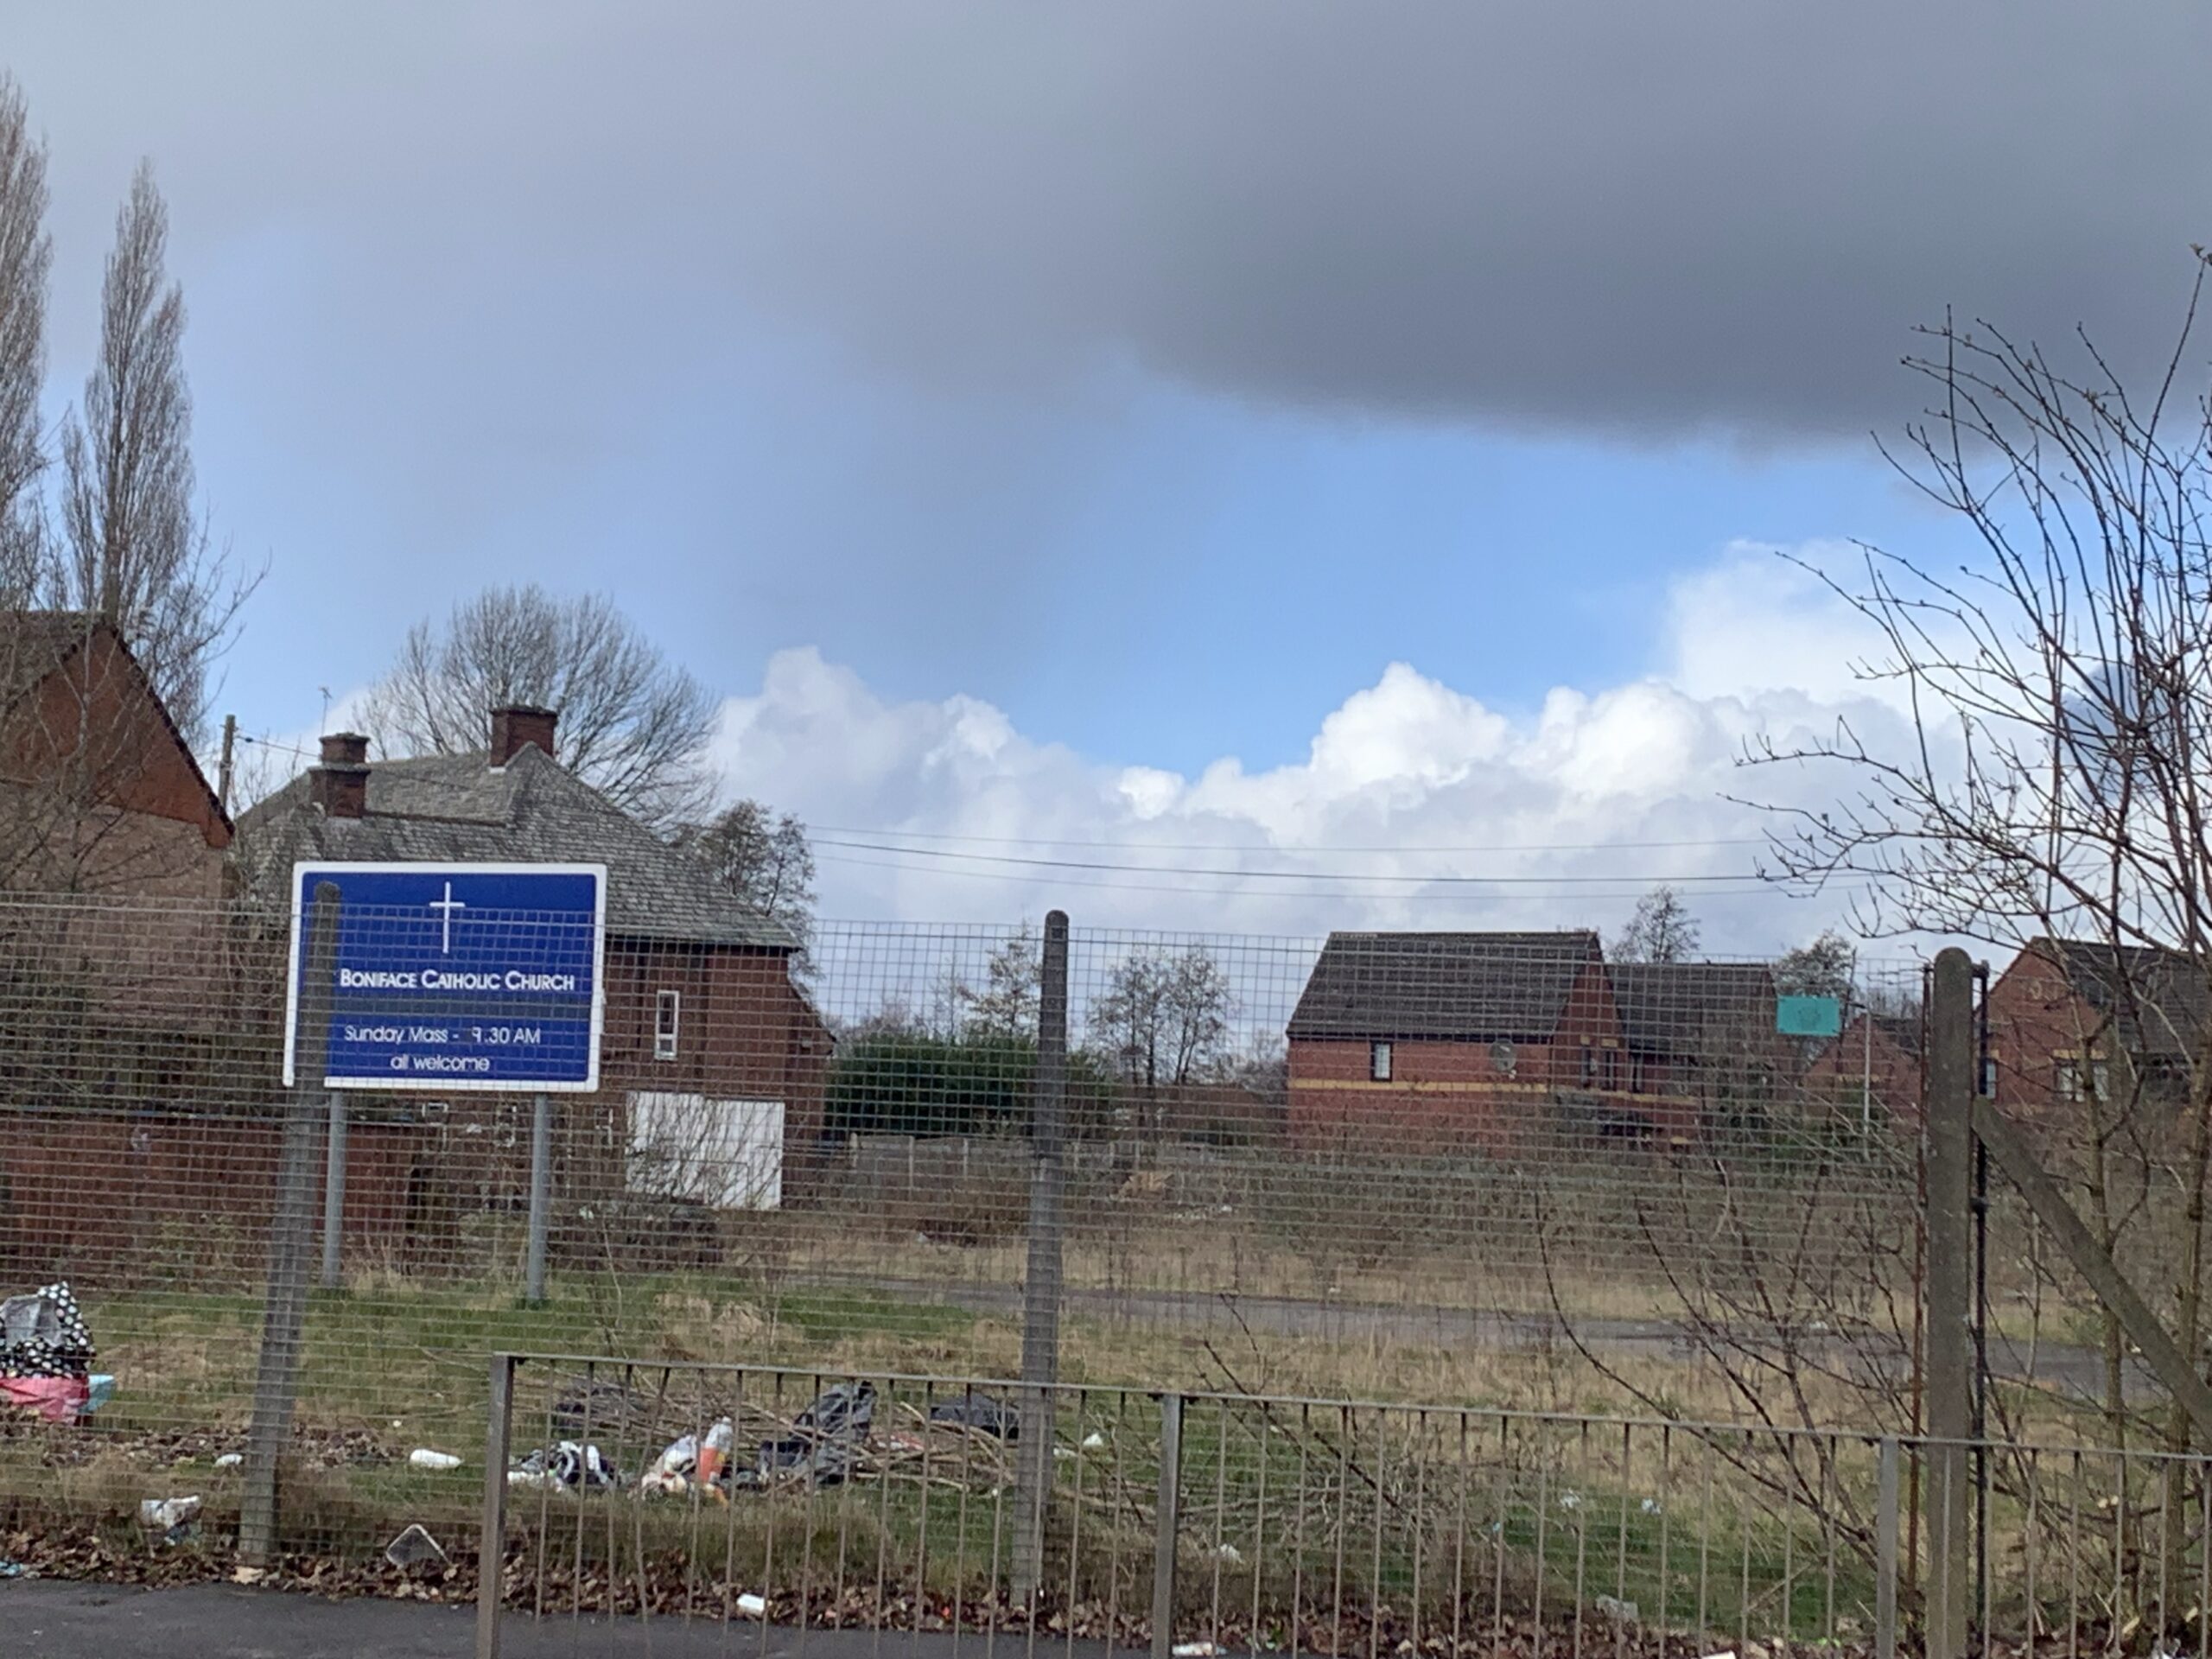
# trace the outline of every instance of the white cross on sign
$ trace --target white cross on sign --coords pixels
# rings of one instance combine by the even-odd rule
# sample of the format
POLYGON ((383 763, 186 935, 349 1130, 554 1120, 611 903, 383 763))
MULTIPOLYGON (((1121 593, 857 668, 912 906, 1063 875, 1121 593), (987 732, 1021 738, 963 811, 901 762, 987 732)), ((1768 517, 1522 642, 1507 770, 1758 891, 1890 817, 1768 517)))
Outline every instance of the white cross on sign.
POLYGON ((442 953, 450 953, 451 925, 454 911, 467 907, 466 903, 454 899, 451 881, 444 883, 444 895, 442 899, 429 901, 428 907, 442 912, 442 953))

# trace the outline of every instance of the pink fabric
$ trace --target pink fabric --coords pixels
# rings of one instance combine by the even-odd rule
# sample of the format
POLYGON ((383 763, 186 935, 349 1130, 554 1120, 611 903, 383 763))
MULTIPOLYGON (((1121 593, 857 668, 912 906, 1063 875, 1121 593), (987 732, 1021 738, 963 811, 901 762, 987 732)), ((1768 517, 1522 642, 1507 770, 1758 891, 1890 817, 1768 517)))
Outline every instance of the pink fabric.
POLYGON ((82 1378, 39 1377, 35 1378, 0 1378, 0 1402, 31 1411, 43 1421, 59 1423, 73 1422, 89 1400, 89 1384, 82 1378))

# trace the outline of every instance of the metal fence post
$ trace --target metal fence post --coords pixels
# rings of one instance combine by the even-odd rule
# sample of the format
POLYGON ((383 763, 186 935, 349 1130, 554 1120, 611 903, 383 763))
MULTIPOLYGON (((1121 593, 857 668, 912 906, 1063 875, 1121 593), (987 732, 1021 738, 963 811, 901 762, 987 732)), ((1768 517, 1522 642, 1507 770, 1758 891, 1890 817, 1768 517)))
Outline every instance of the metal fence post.
POLYGON ((342 1285, 343 1211, 346 1183, 347 1134, 347 1100, 345 1092, 334 1090, 329 1096, 326 1161, 321 1284, 324 1290, 339 1290, 342 1285))
POLYGON ((1067 1070, 1069 920, 1065 912, 1055 910, 1046 918, 1040 966, 1038 1052, 1030 1142, 1031 1180, 1022 1352, 1021 1429, 1011 1586, 1016 1601, 1027 1605, 1042 1582, 1046 1524, 1053 1472, 1053 1407, 1058 1362, 1065 1173, 1065 1101, 1067 1070))
POLYGON ((1160 1397, 1160 1452, 1156 1507, 1151 1641, 1152 1659, 1171 1659, 1174 1621, 1177 1540, 1179 1526, 1179 1470, 1185 1400, 1181 1395, 1171 1394, 1160 1397))
POLYGON ((486 1446, 486 1469, 479 1554, 479 1586, 477 1609, 476 1659, 499 1659, 505 1534, 505 1512, 513 1384, 518 1360, 511 1354, 492 1356, 486 1446))
POLYGON ((271 1221, 270 1251, 263 1328, 245 1465, 238 1548, 248 1565, 266 1565, 276 1537, 278 1465, 289 1436, 304 1336, 311 1243, 315 1141, 321 1129, 321 1103, 337 955, 340 897, 336 884, 324 880, 315 889, 298 1007, 294 1087, 284 1119, 271 1221))
POLYGON ((1929 1023, 1927 1187, 1927 1369, 1929 1477, 1927 1488, 1929 1554, 1926 1634, 1929 1659, 1961 1659, 1967 1647, 1970 1501, 1967 1443, 1972 1433, 1973 1111, 1975 1064, 1973 965, 1966 951, 1954 947, 1941 951, 1935 960, 1929 1023))
POLYGON ((534 1304, 545 1300, 546 1255, 550 1207, 551 1127, 550 1096, 539 1092, 533 1099, 525 1279, 525 1297, 534 1304))
POLYGON ((1896 1438, 1885 1436, 1879 1441, 1876 1520, 1875 1659, 1896 1659, 1897 1604, 1899 1567, 1899 1447, 1896 1438))

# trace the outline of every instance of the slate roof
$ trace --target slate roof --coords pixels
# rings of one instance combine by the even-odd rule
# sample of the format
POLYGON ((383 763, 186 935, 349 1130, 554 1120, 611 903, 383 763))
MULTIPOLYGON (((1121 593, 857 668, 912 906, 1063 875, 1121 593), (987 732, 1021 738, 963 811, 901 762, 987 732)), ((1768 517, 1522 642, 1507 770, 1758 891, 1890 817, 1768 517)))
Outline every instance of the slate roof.
POLYGON ((1610 964, 1608 970, 1625 1039, 1630 1050, 1650 1054, 1687 1054, 1698 1052, 1718 1033, 1772 1034, 1775 1029, 1776 988, 1770 970, 1765 964, 1694 963, 1635 963, 1610 964))
POLYGON ((793 950, 798 944, 780 924, 728 891, 696 855, 671 846, 532 745, 495 770, 485 753, 378 761, 368 769, 365 810, 361 818, 327 817, 312 802, 310 777, 304 773, 239 817, 237 843, 239 866, 251 892, 278 895, 289 893, 290 868, 296 861, 596 862, 607 866, 607 926, 610 936, 793 950))
POLYGON ((2206 1030, 2212 1010, 2212 988, 2209 989, 2205 969, 2180 953, 2151 946, 2120 946, 2041 938, 2031 943, 2022 955, 2040 954, 2057 963, 2072 989, 2101 1013, 2111 1013, 2122 1046, 2130 1054, 2183 1062, 2206 1030))
POLYGON ((1309 977, 1287 1028, 1292 1039, 1545 1039, 1555 1032, 1575 982, 1588 965, 1601 960, 1597 933, 1583 930, 1550 932, 1338 932, 1331 934, 1309 977))

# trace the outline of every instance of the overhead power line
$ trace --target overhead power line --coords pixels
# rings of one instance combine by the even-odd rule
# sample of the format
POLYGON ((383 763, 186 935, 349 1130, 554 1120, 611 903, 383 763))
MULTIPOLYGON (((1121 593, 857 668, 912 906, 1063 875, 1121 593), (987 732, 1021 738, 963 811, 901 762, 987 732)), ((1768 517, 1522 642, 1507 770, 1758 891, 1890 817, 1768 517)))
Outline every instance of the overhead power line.
POLYGON ((958 842, 978 846, 1091 849, 1134 852, 1270 853, 1286 856, 1321 855, 1340 854, 1454 854, 1683 849, 1707 847, 1765 846, 1769 841, 1764 836, 1711 837, 1669 840, 1473 843, 1395 843, 1284 845, 1267 842, 1174 842, 1051 836, 1001 836, 869 827, 812 825, 809 833, 821 836, 855 836, 874 839, 958 842))
MULTIPOLYGON (((1197 893, 1215 898, 1297 899, 1373 899, 1380 896, 1373 891, 1324 887, 1300 887, 1262 893, 1222 884, 1220 878, 1163 868, 1132 872, 1160 876, 1191 875, 1191 880, 1152 882, 1090 878, 1084 875, 933 865, 825 852, 818 855, 822 862, 856 868, 913 872, 926 870, 931 874, 1027 885, 1075 887, 1115 892, 1187 894, 1197 893)), ((1441 893, 1419 893, 1423 903, 1488 903, 1535 902, 1571 898, 1579 902, 1640 898, 1647 889, 1635 887, 1611 888, 1516 887, 1504 892, 1464 888, 1441 893)), ((1732 886, 1711 886, 1701 890, 1709 897, 1773 893, 1781 884, 1738 877, 1732 886)), ((1862 879, 1828 882, 1831 891, 1866 885, 1862 879)))
POLYGON ((813 846, 898 855, 902 858, 938 860, 1053 869, 1229 878, 1239 880, 1306 881, 1327 880, 1422 886, 1581 886, 1623 884, 1697 886, 1762 880, 1757 871, 1738 871, 1723 874, 1558 875, 1480 875, 1459 874, 1415 874, 1253 869, 1236 867, 1134 864, 1104 861, 1046 858, 1007 853, 978 853, 950 849, 901 847, 894 844, 816 836, 813 846))

